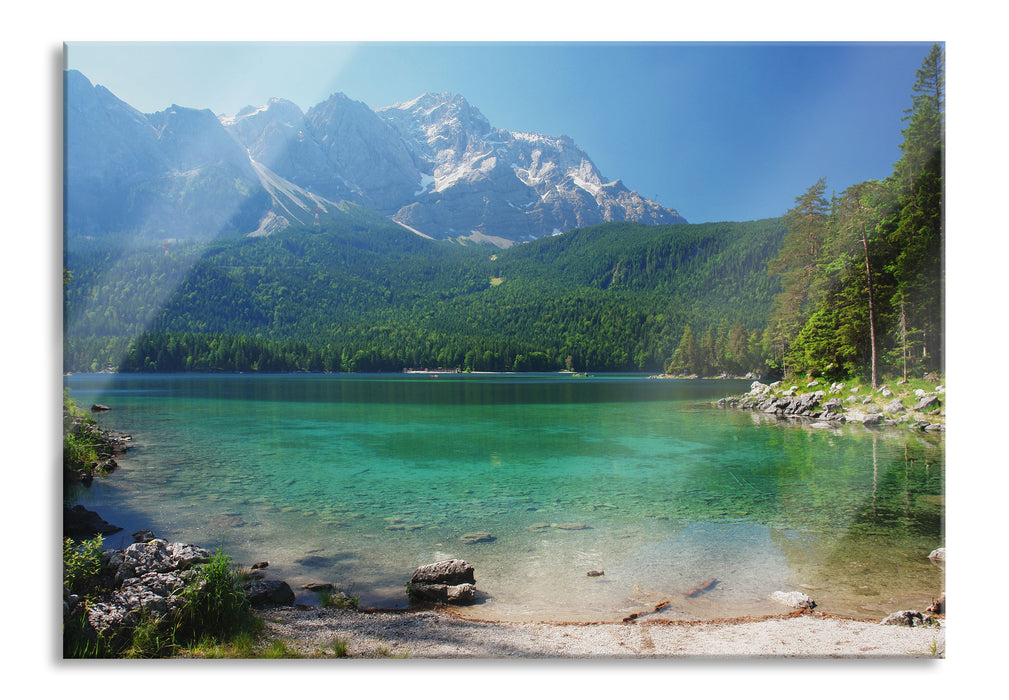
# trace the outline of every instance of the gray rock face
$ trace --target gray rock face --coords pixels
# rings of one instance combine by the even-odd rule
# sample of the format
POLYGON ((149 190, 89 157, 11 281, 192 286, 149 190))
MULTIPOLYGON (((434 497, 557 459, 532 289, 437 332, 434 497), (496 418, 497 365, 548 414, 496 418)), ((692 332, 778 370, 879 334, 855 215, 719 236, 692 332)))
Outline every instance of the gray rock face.
POLYGON ((136 543, 123 550, 110 550, 103 553, 103 559, 106 569, 114 573, 115 589, 107 598, 90 606, 85 619, 89 634, 114 635, 137 624, 143 615, 164 616, 181 605, 181 592, 189 584, 192 566, 210 560, 209 552, 196 546, 182 543, 169 543, 159 538, 136 543))
POLYGON ((567 136, 555 137, 493 128, 485 117, 461 96, 428 93, 408 102, 381 109, 377 113, 397 131, 412 152, 421 174, 411 202, 401 207, 392 218, 433 237, 497 236, 511 240, 527 240, 607 221, 639 221, 645 223, 679 223, 685 220, 677 214, 627 189, 620 181, 606 182, 586 153, 567 136))
POLYGON ((475 602, 476 590, 473 566, 463 560, 453 559, 418 567, 414 572, 408 585, 409 594, 412 600, 444 603, 456 605, 469 605, 475 602))
POLYGON ((493 128, 481 113, 460 96, 432 93, 376 111, 339 93, 304 112, 291 102, 275 98, 261 108, 247 107, 234 116, 214 116, 210 111, 173 106, 153 114, 142 114, 74 70, 66 73, 67 228, 70 232, 92 235, 141 227, 149 234, 168 230, 179 236, 213 237, 226 230, 265 236, 292 224, 312 225, 316 211, 330 212, 345 200, 374 209, 431 238, 465 238, 504 246, 607 221, 632 221, 650 224, 682 223, 684 217, 601 175, 587 154, 567 136, 551 136, 493 128))
POLYGON ((210 560, 211 556, 207 550, 190 544, 180 543, 169 543, 162 539, 153 539, 146 542, 138 542, 121 551, 110 551, 105 554, 108 565, 115 569, 115 581, 117 585, 122 584, 128 580, 147 573, 161 573, 179 571, 210 560))

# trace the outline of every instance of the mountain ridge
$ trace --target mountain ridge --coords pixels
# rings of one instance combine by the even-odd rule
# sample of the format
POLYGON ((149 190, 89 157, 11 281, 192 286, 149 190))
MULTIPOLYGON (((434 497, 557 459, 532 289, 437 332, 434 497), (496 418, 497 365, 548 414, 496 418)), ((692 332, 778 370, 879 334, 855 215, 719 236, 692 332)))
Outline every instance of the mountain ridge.
POLYGON ((376 110, 337 91, 305 112, 288 99, 272 98, 262 107, 248 106, 231 116, 175 105, 149 115, 140 112, 76 70, 65 72, 66 140, 66 227, 69 234, 101 235, 110 231, 130 231, 154 237, 211 239, 220 235, 269 235, 291 225, 309 224, 346 200, 373 209, 421 236, 504 246, 606 221, 634 221, 651 224, 686 223, 678 213, 629 191, 619 179, 607 181, 572 138, 497 129, 461 95, 429 93, 376 110))

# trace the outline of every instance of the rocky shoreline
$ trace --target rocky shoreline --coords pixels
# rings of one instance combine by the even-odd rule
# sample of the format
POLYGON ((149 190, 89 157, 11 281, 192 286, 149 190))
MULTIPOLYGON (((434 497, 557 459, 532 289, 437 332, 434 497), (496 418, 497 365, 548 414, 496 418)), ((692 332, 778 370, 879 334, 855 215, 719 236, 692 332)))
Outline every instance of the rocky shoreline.
POLYGON ((895 389, 885 385, 875 389, 838 382, 827 385, 814 379, 806 384, 803 392, 798 385, 785 386, 781 381, 765 384, 757 380, 751 384, 750 391, 740 396, 723 397, 714 404, 721 408, 734 408, 753 411, 783 419, 802 420, 817 428, 829 428, 848 423, 856 423, 866 426, 903 426, 920 432, 941 433, 945 431, 944 386, 938 385, 931 391, 919 388, 911 391, 898 384, 895 389))
MULTIPOLYGON (((554 656, 687 655, 820 655, 815 645, 821 637, 851 636, 850 628, 858 628, 858 635, 876 640, 878 646, 862 646, 837 655, 903 655, 940 656, 944 654, 945 594, 924 611, 899 610, 881 621, 849 620, 815 611, 817 603, 799 591, 774 591, 769 597, 795 612, 754 620, 681 622, 650 618, 650 609, 629 616, 620 623, 592 623, 585 626, 587 647, 569 648, 571 626, 564 623, 516 623, 467 620, 455 607, 474 603, 477 591, 473 567, 463 560, 446 560, 417 568, 404 589, 414 606, 404 611, 358 611, 355 603, 313 607, 295 604, 295 594, 288 583, 266 576, 266 560, 240 572, 241 586, 248 602, 266 622, 267 633, 305 650, 318 641, 321 625, 328 633, 351 622, 362 627, 354 633, 374 648, 377 629, 413 656, 554 656), (649 637, 662 636, 665 644, 628 645, 628 625, 651 624, 649 637), (736 625, 745 624, 764 630, 755 634, 764 639, 772 628, 782 647, 770 652, 736 625), (801 618, 833 621, 812 626, 801 635, 787 621, 801 618), (875 631, 869 626, 928 630, 929 635, 875 631), (425 642, 433 625, 444 645, 425 642), (681 633, 684 625, 704 633, 681 633), (487 647, 487 638, 498 640, 487 647), (535 629, 535 643, 528 635, 535 629)), ((199 565, 211 561, 212 553, 192 544, 167 542, 146 529, 133 533, 134 543, 120 550, 110 549, 101 554, 107 594, 79 609, 84 603, 63 586, 63 622, 75 615, 83 621, 83 632, 91 638, 128 635, 144 617, 170 615, 184 602, 180 592, 191 583, 199 565)), ((943 432, 942 386, 933 391, 900 396, 884 387, 868 395, 840 383, 800 394, 796 385, 783 389, 780 382, 768 385, 755 380, 746 395, 719 399, 717 406, 752 410, 780 418, 812 421, 813 426, 832 426, 855 421, 867 426, 904 425, 920 431, 943 432), (903 406, 909 395, 917 399, 909 409, 903 406)), ((122 531, 80 505, 64 506, 64 536, 79 541, 122 531)), ((325 582, 302 587, 335 595, 338 604, 352 599, 325 582)), ((105 430, 117 454, 125 453, 130 437, 105 430)), ((944 548, 929 555, 936 562, 945 562, 944 548)))

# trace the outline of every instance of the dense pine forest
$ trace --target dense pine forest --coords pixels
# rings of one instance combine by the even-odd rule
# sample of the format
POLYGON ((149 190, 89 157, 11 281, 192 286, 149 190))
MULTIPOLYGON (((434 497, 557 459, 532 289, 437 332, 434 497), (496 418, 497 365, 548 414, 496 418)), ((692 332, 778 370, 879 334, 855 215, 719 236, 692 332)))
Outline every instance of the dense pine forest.
POLYGON ((764 339, 767 366, 782 374, 866 377, 875 386, 883 372, 905 377, 944 368, 944 184, 945 86, 943 50, 935 44, 918 71, 912 89, 912 103, 905 115, 900 159, 887 180, 858 183, 826 200, 826 182, 820 180, 799 196, 784 218, 788 231, 779 254, 770 263, 769 272, 781 281, 782 290, 776 299, 764 339))
MULTIPOLYGON (((68 255, 71 279, 66 286, 67 324, 65 363, 67 371, 97 370, 110 364, 122 371, 395 371, 411 367, 450 367, 477 371, 618 370, 662 371, 684 326, 717 317, 711 331, 724 341, 733 329, 750 339, 766 318, 778 285, 762 271, 780 247, 785 231, 779 220, 757 222, 654 227, 624 223, 604 224, 502 250, 426 240, 394 226, 332 224, 326 227, 291 228, 267 238, 223 240, 212 244, 145 245, 129 250, 107 241, 89 243, 68 255)), ((732 368, 752 365, 758 352, 747 346, 746 354, 732 359, 732 368)))
POLYGON ((589 227, 501 250, 422 238, 372 213, 351 208, 314 226, 293 227, 267 237, 225 237, 213 242, 140 239, 123 232, 94 239, 68 234, 65 258, 64 369, 176 372, 394 371, 441 367, 478 371, 641 371, 710 376, 754 372, 766 375, 863 376, 874 383, 883 373, 912 375, 943 368, 944 288, 944 59, 938 45, 926 57, 912 87, 899 160, 887 180, 862 182, 828 198, 824 179, 813 184, 781 219, 747 222, 653 226, 618 222, 589 227))

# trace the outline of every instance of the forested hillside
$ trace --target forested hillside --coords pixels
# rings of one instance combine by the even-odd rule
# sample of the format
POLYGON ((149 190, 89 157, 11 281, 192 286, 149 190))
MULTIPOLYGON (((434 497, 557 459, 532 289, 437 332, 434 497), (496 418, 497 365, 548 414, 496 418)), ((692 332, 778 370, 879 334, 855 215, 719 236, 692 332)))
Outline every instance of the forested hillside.
POLYGON ((862 182, 826 199, 826 182, 821 179, 796 199, 796 205, 783 217, 788 229, 781 251, 769 266, 769 273, 783 285, 765 332, 765 353, 770 367, 786 374, 834 377, 862 375, 875 385, 884 372, 905 376, 944 368, 944 122, 945 86, 943 49, 936 44, 924 60, 912 88, 912 104, 905 114, 901 157, 887 180, 862 182))
MULTIPOLYGON (((502 250, 426 240, 391 224, 332 222, 320 227, 292 228, 269 237, 134 248, 95 242, 68 251, 66 370, 85 371, 112 365, 123 371, 396 371, 408 367, 456 367, 475 370, 663 370, 686 324, 711 326, 711 333, 725 340, 732 328, 744 328, 747 337, 764 326, 778 284, 764 273, 766 263, 779 249, 785 229, 778 220, 743 223, 657 226, 623 223, 604 224, 502 250)), ((748 350, 732 367, 748 370, 760 359, 748 350)))
POLYGON ((537 370, 652 371, 710 376, 722 373, 837 377, 861 375, 874 384, 884 373, 909 375, 944 369, 944 57, 938 44, 925 58, 912 86, 899 160, 886 180, 861 182, 829 197, 825 180, 815 182, 782 218, 742 223, 647 225, 618 222, 583 228, 501 250, 423 238, 361 206, 344 203, 313 226, 289 228, 269 236, 159 242, 118 234, 68 240, 66 256, 64 369, 94 372, 110 366, 126 371, 397 371, 404 368, 447 367, 481 371, 537 370))

